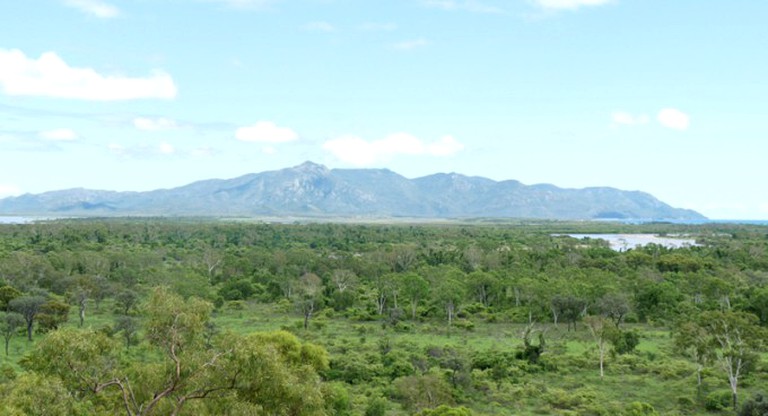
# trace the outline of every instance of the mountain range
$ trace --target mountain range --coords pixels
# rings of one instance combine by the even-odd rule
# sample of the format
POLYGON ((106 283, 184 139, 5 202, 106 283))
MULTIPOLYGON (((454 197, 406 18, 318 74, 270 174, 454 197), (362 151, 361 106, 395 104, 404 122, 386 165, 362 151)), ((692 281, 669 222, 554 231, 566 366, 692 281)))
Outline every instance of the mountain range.
POLYGON ((250 174, 231 179, 214 179, 195 182, 181 187, 143 192, 123 192, 91 190, 80 188, 17 196, 0 199, 0 215, 91 216, 206 216, 229 217, 254 216, 349 217, 476 218, 593 219, 649 220, 699 220, 707 219, 696 211, 671 207, 647 193, 604 187, 566 189, 547 184, 526 185, 514 180, 496 181, 481 177, 472 177, 454 173, 439 173, 410 180, 387 169, 331 169, 308 161, 295 167, 250 174))

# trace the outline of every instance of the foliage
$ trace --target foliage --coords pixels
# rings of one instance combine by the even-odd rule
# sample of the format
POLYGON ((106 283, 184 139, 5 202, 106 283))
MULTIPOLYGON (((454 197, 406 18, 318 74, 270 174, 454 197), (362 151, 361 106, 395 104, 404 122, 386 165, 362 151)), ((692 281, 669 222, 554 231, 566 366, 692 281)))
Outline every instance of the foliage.
POLYGON ((10 353, 1 363, 7 376, 0 377, 0 402, 10 414, 35 411, 26 394, 15 386, 33 379, 50 384, 50 394, 60 394, 64 414, 271 414, 276 415, 453 413, 494 414, 699 414, 707 411, 705 395, 731 387, 730 399, 719 407, 731 407, 735 394, 751 394, 768 382, 763 346, 768 280, 768 239, 765 227, 722 224, 703 225, 476 221, 434 224, 265 224, 245 221, 117 220, 68 220, 34 224, 0 226, 0 306, 7 312, 0 322, 10 353), (689 234, 703 245, 677 250, 655 245, 614 253, 599 240, 578 240, 553 233, 638 232, 689 234), (601 380, 595 368, 599 361, 607 367, 601 380), (16 337, 26 326, 29 343, 16 337))

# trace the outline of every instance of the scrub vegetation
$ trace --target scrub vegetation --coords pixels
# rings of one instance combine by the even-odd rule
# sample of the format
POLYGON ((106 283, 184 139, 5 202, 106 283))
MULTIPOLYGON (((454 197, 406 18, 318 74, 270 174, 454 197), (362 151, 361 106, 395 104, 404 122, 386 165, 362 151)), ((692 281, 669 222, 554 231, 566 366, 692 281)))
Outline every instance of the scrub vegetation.
POLYGON ((133 219, 65 220, 17 225, 0 225, 0 333, 4 344, 0 357, 0 413, 10 415, 431 415, 620 415, 765 414, 768 373, 765 344, 768 322, 768 226, 717 224, 702 225, 484 221, 419 224, 267 224, 242 221, 133 219), (619 252, 600 239, 574 239, 567 233, 635 233, 682 234, 697 241, 698 247, 670 248, 654 244, 619 252))

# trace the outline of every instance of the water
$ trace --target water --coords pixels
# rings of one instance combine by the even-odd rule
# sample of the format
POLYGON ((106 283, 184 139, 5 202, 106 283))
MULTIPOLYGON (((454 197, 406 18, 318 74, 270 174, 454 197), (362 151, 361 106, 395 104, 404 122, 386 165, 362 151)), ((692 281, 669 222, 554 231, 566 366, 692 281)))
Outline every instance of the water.
POLYGON ((667 236, 663 237, 653 234, 567 234, 568 236, 579 239, 589 238, 606 240, 609 244, 611 249, 618 251, 626 251, 626 250, 644 246, 650 244, 655 244, 670 248, 681 248, 685 247, 698 246, 695 239, 682 237, 667 236))

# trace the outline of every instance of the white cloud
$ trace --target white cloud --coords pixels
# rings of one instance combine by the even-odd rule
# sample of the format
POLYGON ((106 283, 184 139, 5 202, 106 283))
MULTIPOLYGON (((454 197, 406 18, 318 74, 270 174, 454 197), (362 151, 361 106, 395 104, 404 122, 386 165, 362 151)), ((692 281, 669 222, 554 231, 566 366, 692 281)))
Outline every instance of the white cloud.
POLYGON ((546 9, 565 10, 573 10, 585 6, 596 6, 608 4, 614 0, 534 0, 535 3, 541 7, 546 9))
POLYGON ((311 22, 303 26, 303 28, 308 31, 319 32, 329 33, 335 31, 335 27, 331 24, 327 22, 323 21, 314 21, 316 22, 311 22))
POLYGON ((688 115, 677 109, 671 108, 664 108, 658 114, 657 119, 659 123, 668 128, 684 131, 688 129, 690 123, 690 119, 688 115))
POLYGON ((85 13, 96 17, 105 19, 118 17, 120 14, 120 10, 114 6, 99 0, 65 0, 64 4, 70 7, 75 8, 85 13))
POLYGON ((0 198, 3 198, 13 196, 17 196, 21 194, 21 190, 17 187, 13 185, 5 184, 0 184, 0 198))
POLYGON ((77 139, 78 137, 77 133, 71 129, 65 128, 56 129, 39 132, 40 137, 47 140, 56 141, 72 141, 77 139))
POLYGON ((439 140, 433 143, 428 145, 428 154, 435 156, 450 156, 464 149, 464 145, 457 141, 454 137, 449 135, 443 137, 439 140))
POLYGON ((162 117, 156 118, 136 117, 138 118, 134 118, 133 123, 134 127, 140 130, 149 131, 156 131, 171 130, 177 128, 177 124, 174 120, 162 117))
POLYGON ((649 117, 644 114, 638 115, 634 115, 630 113, 623 111, 614 111, 611 116, 613 123, 617 124, 626 125, 638 125, 647 124, 649 121, 649 117))
POLYGON ((493 14, 504 13, 504 10, 498 7, 489 5, 476 0, 424 0, 424 4, 429 7, 438 8, 444 10, 452 11, 461 10, 476 13, 491 13, 493 14))
POLYGON ((289 128, 279 127, 274 123, 266 121, 260 121, 251 126, 241 127, 236 131, 235 136, 238 140, 249 142, 276 143, 281 143, 293 141, 298 139, 298 134, 289 128))
POLYGON ((429 46, 430 42, 424 38, 419 38, 417 39, 409 40, 393 44, 392 46, 394 49, 406 51, 404 50, 411 50, 422 47, 429 46))
POLYGON ((398 28, 397 24, 393 23, 387 23, 367 22, 359 26, 359 29, 366 31, 376 32, 377 31, 393 31, 398 28))
POLYGON ((209 2, 221 3, 233 8, 244 9, 259 9, 264 8, 270 5, 277 0, 202 0, 209 2))
POLYGON ((173 154, 177 151, 176 150, 171 144, 164 142, 162 143, 161 143, 158 149, 159 152, 166 155, 173 154))
POLYGON ((43 53, 38 59, 29 58, 21 51, 0 49, 0 85, 6 95, 21 96, 39 96, 100 101, 125 100, 148 98, 172 99, 177 95, 177 89, 170 75, 161 71, 154 71, 150 77, 134 78, 117 75, 103 75, 90 68, 79 68, 71 67, 54 52, 43 53))
POLYGON ((462 150, 464 146, 451 136, 445 136, 435 142, 427 143, 416 137, 407 133, 396 133, 379 140, 367 141, 357 136, 349 135, 330 140, 323 145, 324 149, 330 152, 341 161, 357 166, 368 166, 384 160, 388 160, 398 155, 423 156, 432 156, 441 157, 450 156, 462 150))
POLYGON ((160 156, 169 156, 179 153, 175 147, 168 143, 164 142, 156 146, 140 145, 128 147, 114 143, 109 144, 107 147, 109 151, 116 155, 127 158, 134 158, 138 159, 149 158, 160 156))

